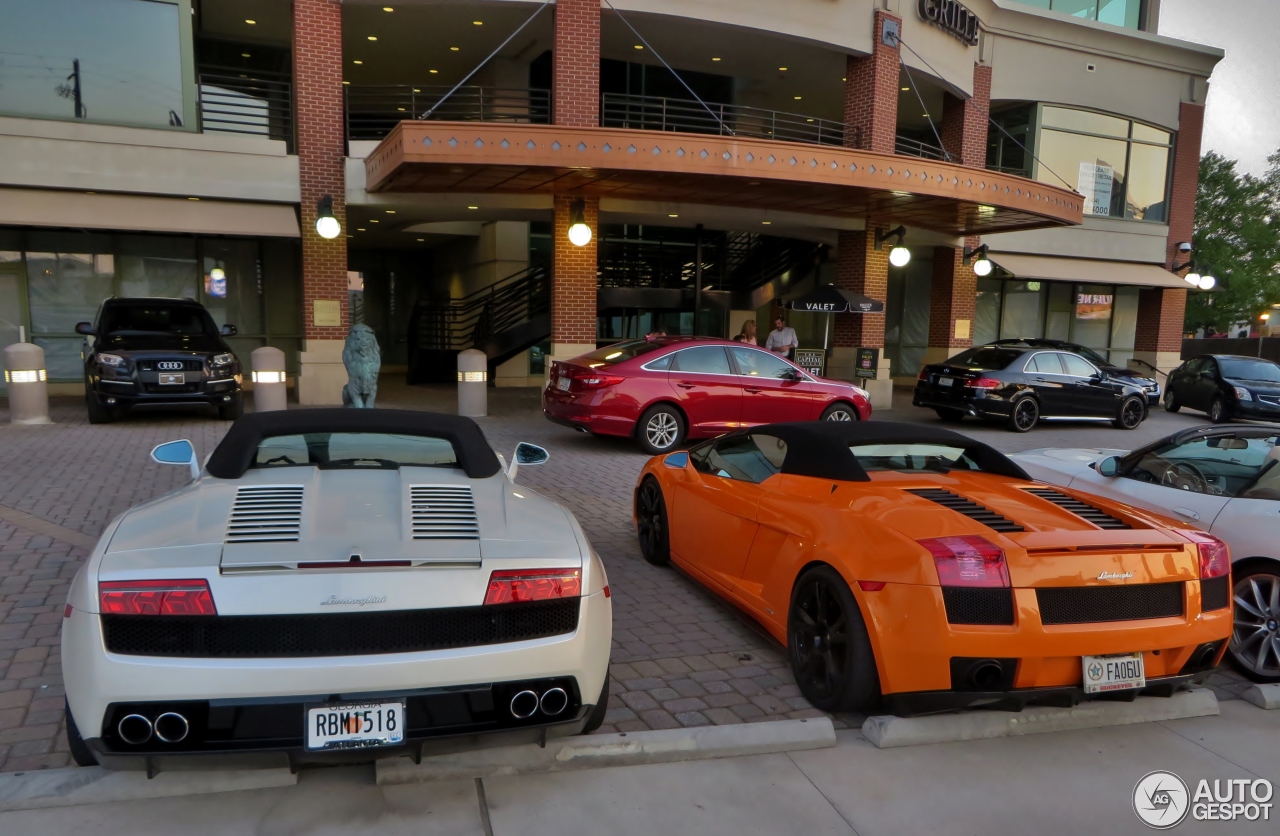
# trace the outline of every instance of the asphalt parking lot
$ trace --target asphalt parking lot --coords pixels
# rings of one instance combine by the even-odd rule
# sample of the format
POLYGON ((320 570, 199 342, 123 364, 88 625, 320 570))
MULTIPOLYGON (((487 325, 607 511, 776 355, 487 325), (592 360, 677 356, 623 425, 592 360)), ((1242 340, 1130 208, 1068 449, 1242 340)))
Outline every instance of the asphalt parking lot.
MULTIPOLYGON (((780 647, 745 619, 675 569, 652 567, 640 558, 631 520, 631 492, 645 456, 627 441, 598 439, 552 424, 541 417, 536 389, 490 389, 490 416, 479 421, 495 448, 507 454, 519 440, 544 445, 553 456, 545 466, 522 469, 518 480, 563 503, 576 514, 606 562, 614 595, 613 695, 603 731, 628 731, 799 718, 819 714, 798 693, 780 647)), ((114 425, 89 426, 81 399, 54 399, 51 426, 10 427, 7 409, 0 409, 0 772, 67 766, 69 762, 64 730, 58 630, 68 585, 98 534, 113 517, 132 506, 184 484, 186 470, 152 464, 146 455, 155 444, 178 438, 192 439, 202 459, 230 426, 203 412, 139 412, 114 425)), ((1127 432, 1096 424, 1050 424, 1020 436, 998 427, 965 422, 961 429, 1007 452, 1050 446, 1135 447, 1184 427, 1206 423, 1199 413, 1171 415, 1157 409, 1138 430, 1127 432)), ((455 412, 453 387, 407 387, 384 381, 378 405, 455 412)), ((936 423, 933 412, 911 408, 909 392, 897 392, 897 409, 877 411, 876 419, 936 423)), ((1209 681, 1221 700, 1236 699, 1246 683, 1230 669, 1222 669, 1209 681)), ((834 717, 837 727, 858 727, 863 717, 834 717)))

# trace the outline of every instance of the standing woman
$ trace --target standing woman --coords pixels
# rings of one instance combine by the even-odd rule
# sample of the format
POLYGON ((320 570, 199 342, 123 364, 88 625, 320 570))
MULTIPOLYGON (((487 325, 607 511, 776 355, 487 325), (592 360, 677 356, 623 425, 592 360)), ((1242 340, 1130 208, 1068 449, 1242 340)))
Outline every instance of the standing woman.
POLYGON ((735 341, 755 346, 758 345, 756 324, 753 319, 747 319, 743 324, 740 333, 735 337, 735 341))

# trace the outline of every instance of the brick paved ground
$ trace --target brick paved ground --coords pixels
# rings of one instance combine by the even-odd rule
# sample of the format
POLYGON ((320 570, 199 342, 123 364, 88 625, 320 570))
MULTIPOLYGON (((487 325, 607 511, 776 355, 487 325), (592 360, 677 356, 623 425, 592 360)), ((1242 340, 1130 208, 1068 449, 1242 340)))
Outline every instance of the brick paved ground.
MULTIPOLYGON (((633 730, 760 721, 817 714, 799 695, 780 647, 753 624, 674 569, 652 567, 640 558, 630 517, 631 491, 645 456, 627 442, 592 438, 546 422, 538 415, 536 391, 490 390, 492 415, 480 422, 495 448, 506 453, 521 439, 547 446, 553 457, 545 466, 521 469, 519 480, 573 509, 607 564, 614 596, 613 694, 604 730, 633 730)), ((185 483, 185 469, 152 465, 146 455, 154 444, 177 438, 191 438, 203 458, 229 426, 201 413, 140 413, 117 425, 89 427, 80 400, 55 399, 52 427, 11 427, 6 410, 0 408, 0 772, 67 765, 57 633, 67 588, 94 538, 117 513, 185 483)), ((1156 413, 1140 430, 1129 433, 1093 426, 1049 426, 1023 436, 972 424, 964 429, 1007 451, 1043 446, 1136 446, 1182 427, 1204 422, 1202 416, 1156 413)), ((452 390, 383 386, 379 404, 454 411, 452 390)), ((1225 668, 1210 679, 1221 699, 1235 698, 1246 683, 1225 668)), ((906 406, 879 415, 887 419, 932 421, 932 414, 906 406)), ((860 725, 860 716, 835 717, 838 725, 860 725)))

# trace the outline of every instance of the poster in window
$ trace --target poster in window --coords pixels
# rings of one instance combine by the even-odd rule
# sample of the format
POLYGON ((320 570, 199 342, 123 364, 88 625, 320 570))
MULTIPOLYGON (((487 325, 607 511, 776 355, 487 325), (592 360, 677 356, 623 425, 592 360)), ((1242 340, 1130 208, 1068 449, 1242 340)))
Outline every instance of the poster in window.
POLYGON ((1109 215, 1115 178, 1115 171, 1114 167, 1101 162, 1080 161, 1077 190, 1084 196, 1084 215, 1109 215))
POLYGON ((1112 314, 1113 296, 1109 294, 1095 294, 1077 293, 1076 320, 1110 321, 1112 314))

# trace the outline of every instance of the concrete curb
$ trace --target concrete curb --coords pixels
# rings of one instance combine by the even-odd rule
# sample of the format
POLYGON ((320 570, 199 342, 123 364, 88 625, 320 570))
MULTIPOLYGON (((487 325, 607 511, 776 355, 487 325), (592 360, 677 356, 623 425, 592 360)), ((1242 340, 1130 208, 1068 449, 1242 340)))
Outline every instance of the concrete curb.
POLYGON ((1260 708, 1267 710, 1280 709, 1280 684, 1253 684, 1240 694, 1243 699, 1260 708))
POLYGON ((1047 707, 1029 707, 1020 712, 982 711, 908 718, 889 716, 872 716, 863 723, 862 732, 867 739, 881 749, 928 744, 1011 737, 1060 731, 1095 728, 1220 714, 1218 702, 1212 691, 1205 688, 1194 688, 1168 698, 1140 697, 1132 702, 1091 701, 1069 708, 1047 707))
POLYGON ((831 747, 836 744, 835 730, 829 717, 800 720, 785 720, 747 724, 593 735, 549 740, 545 748, 529 745, 477 750, 425 758, 418 765, 406 757, 378 761, 376 767, 377 784, 386 785, 430 781, 483 778, 607 767, 674 762, 748 755, 757 755, 831 747))
POLYGON ((298 778, 287 769, 272 769, 221 771, 162 771, 151 780, 141 771, 111 771, 98 767, 43 770, 0 774, 0 812, 162 798, 289 786, 296 784, 298 778))

